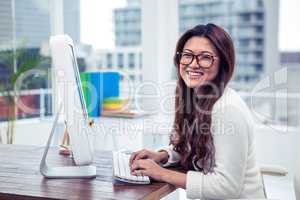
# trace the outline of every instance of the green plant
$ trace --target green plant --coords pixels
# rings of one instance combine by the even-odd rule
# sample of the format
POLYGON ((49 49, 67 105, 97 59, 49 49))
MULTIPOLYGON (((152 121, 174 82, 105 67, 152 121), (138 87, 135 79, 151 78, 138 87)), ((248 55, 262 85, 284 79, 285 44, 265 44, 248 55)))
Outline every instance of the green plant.
POLYGON ((5 142, 0 134, 0 142, 4 142, 10 144, 14 143, 15 127, 15 123, 17 111, 17 100, 19 89, 23 88, 16 88, 16 84, 19 77, 25 72, 34 68, 38 67, 41 62, 41 56, 36 53, 29 53, 29 49, 23 48, 18 48, 14 51, 10 50, 4 50, 0 51, 0 66, 5 73, 0 79, 0 93, 5 102, 8 107, 7 112, 8 119, 7 120, 6 141, 5 142))

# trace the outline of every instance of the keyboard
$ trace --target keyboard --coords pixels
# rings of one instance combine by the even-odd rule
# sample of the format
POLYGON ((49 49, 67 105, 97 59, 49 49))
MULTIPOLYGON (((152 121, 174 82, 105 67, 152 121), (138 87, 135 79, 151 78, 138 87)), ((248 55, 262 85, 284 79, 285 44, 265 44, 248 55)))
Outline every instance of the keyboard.
POLYGON ((132 155, 128 152, 122 151, 115 151, 117 152, 113 152, 113 158, 114 174, 114 178, 119 181, 127 183, 136 184, 149 184, 150 182, 150 180, 148 176, 140 176, 132 175, 131 172, 129 164, 130 155, 132 155))

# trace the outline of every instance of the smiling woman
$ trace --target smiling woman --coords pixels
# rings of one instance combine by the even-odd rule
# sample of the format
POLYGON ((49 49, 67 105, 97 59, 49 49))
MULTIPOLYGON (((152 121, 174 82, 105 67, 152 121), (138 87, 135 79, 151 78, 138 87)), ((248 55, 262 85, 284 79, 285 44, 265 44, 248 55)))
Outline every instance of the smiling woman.
POLYGON ((194 36, 186 42, 185 46, 182 52, 177 52, 177 54, 180 58, 180 74, 185 82, 185 84, 192 88, 202 85, 207 81, 211 81, 217 75, 219 63, 218 65, 218 58, 214 52, 217 50, 213 46, 208 39, 194 36), (203 47, 204 51, 201 48, 199 51, 198 47, 203 47))
MULTIPOLYGON (((233 44, 229 35, 221 28, 211 24, 206 25, 208 26, 199 25, 182 35, 177 44, 176 51, 181 53, 182 56, 175 55, 174 62, 177 67, 178 74, 180 74, 177 87, 175 123, 177 126, 175 131, 179 134, 187 131, 183 124, 183 120, 188 117, 189 119, 188 125, 192 125, 195 120, 203 124, 207 124, 209 129, 211 126, 211 112, 216 101, 220 98, 224 91, 225 86, 227 85, 233 74, 235 58, 233 44), (184 55, 188 52, 198 53, 196 54, 201 55, 201 61, 198 56, 189 63, 185 63, 184 55), (182 105, 184 109, 191 107, 191 111, 178 109, 182 105), (191 93, 191 98, 187 97, 191 93), (212 95, 209 97, 205 98, 205 96, 212 95)), ((175 147, 181 150, 184 155, 182 164, 189 168, 188 160, 192 161, 191 154, 196 154, 199 159, 203 157, 202 164, 206 173, 214 166, 214 147, 211 134, 198 134, 192 137, 198 141, 197 143, 191 144, 194 149, 199 145, 204 147, 201 152, 197 150, 193 153, 190 150, 186 151, 184 146, 190 143, 185 139, 181 139, 179 143, 175 147)), ((211 130, 199 130, 204 133, 211 130)))
POLYGON ((249 109, 244 102, 235 91, 227 86, 232 77, 235 65, 235 56, 233 43, 230 36, 220 27, 213 24, 199 25, 185 32, 179 39, 177 43, 174 60, 178 75, 175 102, 175 117, 173 129, 170 140, 170 146, 163 148, 158 152, 143 150, 133 153, 130 161, 133 174, 140 174, 149 176, 157 180, 164 181, 185 189, 188 198, 209 199, 264 198, 264 193, 259 170, 256 164, 253 133, 253 123, 249 109), (163 168, 172 165, 180 165, 187 173, 176 172, 163 168))

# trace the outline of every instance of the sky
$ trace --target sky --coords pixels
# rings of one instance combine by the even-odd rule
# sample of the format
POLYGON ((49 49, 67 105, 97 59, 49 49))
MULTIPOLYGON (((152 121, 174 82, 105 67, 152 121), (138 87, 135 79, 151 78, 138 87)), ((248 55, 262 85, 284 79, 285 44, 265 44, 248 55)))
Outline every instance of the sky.
MULTIPOLYGON (((83 43, 91 44, 95 49, 113 48, 114 46, 113 17, 112 12, 114 8, 123 7, 127 4, 125 0, 111 0, 107 1, 101 0, 81 0, 81 39, 83 43)), ((280 4, 279 29, 279 49, 283 51, 300 51, 300 14, 299 10, 300 6, 300 0, 280 0, 280 4)))
POLYGON ((119 7, 123 7, 127 4, 125 0, 81 0, 81 41, 84 43, 91 44, 94 48, 98 49, 112 48, 114 45, 113 18, 113 9, 119 7))

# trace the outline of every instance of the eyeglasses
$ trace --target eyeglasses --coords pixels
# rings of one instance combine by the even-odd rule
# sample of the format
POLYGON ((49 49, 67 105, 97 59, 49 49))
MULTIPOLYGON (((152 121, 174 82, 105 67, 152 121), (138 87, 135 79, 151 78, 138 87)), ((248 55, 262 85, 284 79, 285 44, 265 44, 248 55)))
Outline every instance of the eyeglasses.
POLYGON ((177 55, 179 55, 180 64, 185 65, 190 65, 196 57, 196 61, 198 65, 199 66, 206 69, 211 68, 213 64, 216 57, 217 59, 217 56, 215 56, 209 53, 201 53, 196 55, 191 53, 185 52, 177 52, 177 55))

